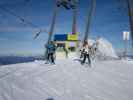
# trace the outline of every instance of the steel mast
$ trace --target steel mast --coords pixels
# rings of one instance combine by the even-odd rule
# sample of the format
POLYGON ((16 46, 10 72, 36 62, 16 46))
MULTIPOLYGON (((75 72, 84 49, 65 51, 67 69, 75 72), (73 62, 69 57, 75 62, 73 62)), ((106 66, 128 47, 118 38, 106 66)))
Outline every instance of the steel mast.
POLYGON ((133 11, 131 5, 131 0, 127 0, 128 13, 129 19, 130 28, 132 40, 132 48, 133 46, 133 11))
POLYGON ((72 6, 73 12, 73 19, 72 30, 72 34, 76 34, 77 30, 77 25, 76 27, 77 23, 77 17, 78 5, 78 1, 73 1, 73 8, 72 6))
MULTIPOLYGON (((75 10, 77 7, 76 3, 78 3, 74 0, 56 0, 55 11, 54 12, 52 21, 49 33, 49 35, 46 45, 49 44, 52 38, 55 26, 56 22, 56 20, 58 9, 59 8, 62 6, 66 9, 68 10, 73 9, 74 9, 73 23, 73 27, 72 31, 75 32, 76 32, 76 18, 77 10, 75 10)), ((45 59, 47 58, 47 54, 48 50, 46 49, 44 56, 44 60, 45 59)))
POLYGON ((96 1, 97 0, 91 0, 90 7, 88 13, 87 21, 86 26, 84 38, 83 42, 88 40, 89 36, 90 36, 90 26, 93 15, 94 11, 95 11, 96 1))

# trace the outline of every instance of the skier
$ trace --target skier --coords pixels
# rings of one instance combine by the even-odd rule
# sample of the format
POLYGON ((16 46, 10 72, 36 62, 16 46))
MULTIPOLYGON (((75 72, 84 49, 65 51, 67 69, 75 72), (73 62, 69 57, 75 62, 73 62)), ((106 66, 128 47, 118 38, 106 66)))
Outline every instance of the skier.
POLYGON ((97 37, 95 44, 95 51, 97 51, 99 43, 100 37, 97 37))
POLYGON ((54 55, 55 55, 56 47, 53 41, 49 41, 51 42, 47 45, 46 46, 46 47, 48 51, 47 58, 47 62, 45 63, 52 62, 50 63, 55 64, 55 60, 54 55))
POLYGON ((66 58, 68 58, 68 51, 64 46, 63 49, 66 55, 66 58))
POLYGON ((96 56, 97 51, 98 53, 99 40, 101 38, 98 37, 92 45, 91 48, 91 57, 93 60, 96 56))
POLYGON ((87 57, 88 59, 88 63, 91 67, 91 61, 90 56, 91 46, 87 43, 89 42, 85 41, 82 49, 83 51, 82 50, 83 57, 83 61, 82 59, 81 64, 84 64, 86 60, 87 57))
POLYGON ((83 45, 83 46, 80 50, 81 54, 80 53, 80 58, 83 58, 84 53, 85 49, 84 47, 85 47, 85 41, 83 45))

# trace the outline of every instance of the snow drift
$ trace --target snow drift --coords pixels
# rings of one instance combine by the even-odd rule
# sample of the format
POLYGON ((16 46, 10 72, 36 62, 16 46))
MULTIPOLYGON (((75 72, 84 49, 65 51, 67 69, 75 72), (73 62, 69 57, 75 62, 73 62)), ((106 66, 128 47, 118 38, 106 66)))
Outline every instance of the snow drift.
MULTIPOLYGON (((97 41, 98 44, 96 48, 97 48, 97 49, 95 53, 95 57, 100 60, 114 59, 118 59, 118 57, 115 51, 115 50, 112 45, 109 41, 103 38, 99 38, 99 39, 95 41, 96 40, 89 39, 88 42, 91 46, 92 45, 96 44, 97 41)), ((81 48, 81 45, 83 44, 80 44, 79 48, 81 48)))
POLYGON ((104 58, 105 59, 110 59, 111 57, 111 59, 115 58, 119 58, 118 57, 115 51, 115 50, 112 45, 109 41, 103 38, 99 38, 101 39, 98 39, 98 47, 96 48, 98 48, 97 52, 97 56, 100 57, 104 58))

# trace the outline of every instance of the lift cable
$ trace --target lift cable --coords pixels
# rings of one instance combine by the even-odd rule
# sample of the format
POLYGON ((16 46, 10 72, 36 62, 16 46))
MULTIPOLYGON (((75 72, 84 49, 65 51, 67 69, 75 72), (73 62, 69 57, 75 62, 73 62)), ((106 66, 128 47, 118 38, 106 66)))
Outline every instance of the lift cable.
POLYGON ((18 15, 12 11, 3 6, 0 6, 0 9, 4 11, 17 18, 22 22, 30 26, 31 27, 36 28, 40 31, 36 33, 35 34, 34 39, 36 39, 39 35, 41 32, 45 32, 48 33, 48 31, 44 29, 40 29, 38 26, 27 20, 26 20, 22 17, 18 15))

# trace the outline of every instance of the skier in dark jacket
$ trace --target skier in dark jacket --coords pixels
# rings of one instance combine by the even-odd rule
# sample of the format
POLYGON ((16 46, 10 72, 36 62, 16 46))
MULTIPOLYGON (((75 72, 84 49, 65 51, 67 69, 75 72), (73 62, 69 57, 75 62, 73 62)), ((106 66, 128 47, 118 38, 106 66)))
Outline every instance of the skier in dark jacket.
POLYGON ((55 64, 55 60, 54 57, 56 49, 56 47, 53 41, 52 41, 47 45, 46 46, 48 55, 47 53, 47 61, 53 63, 51 64, 55 64))
POLYGON ((85 48, 84 47, 86 43, 85 42, 80 50, 81 54, 80 53, 80 58, 84 58, 83 57, 85 51, 85 48))

